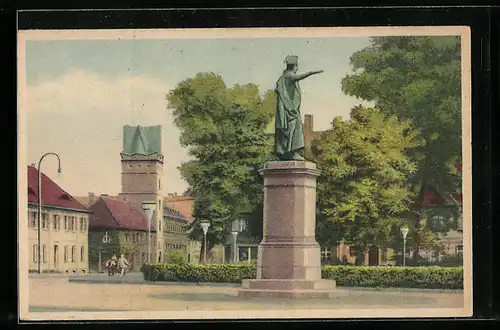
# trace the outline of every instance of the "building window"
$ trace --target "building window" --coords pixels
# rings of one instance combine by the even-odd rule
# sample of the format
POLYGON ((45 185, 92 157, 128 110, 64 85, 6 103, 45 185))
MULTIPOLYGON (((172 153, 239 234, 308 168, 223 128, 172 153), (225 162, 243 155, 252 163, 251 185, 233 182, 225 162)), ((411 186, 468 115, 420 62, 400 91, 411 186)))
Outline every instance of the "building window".
POLYGON ((463 245, 457 245, 455 248, 455 252, 457 256, 462 255, 463 253, 463 245))
POLYGON ((71 217, 71 231, 76 231, 77 228, 76 223, 76 217, 72 216, 74 217, 71 217))
POLYGON ((32 246, 32 259, 34 263, 37 263, 38 261, 38 247, 36 244, 32 246))
POLYGON ((240 227, 239 230, 241 232, 245 231, 247 227, 247 221, 244 219, 240 219, 239 222, 240 227))
POLYGON ((434 226, 435 226, 440 229, 440 228, 444 228, 445 224, 445 220, 444 216, 440 215, 434 215, 432 218, 432 219, 434 226))
POLYGON ((146 260, 145 261, 146 257, 146 255, 143 251, 141 258, 142 261, 140 262, 143 264, 145 264, 146 260))
POLYGON ((158 184, 158 189, 161 190, 161 179, 159 179, 158 184))
POLYGON ((60 230, 60 222, 59 215, 55 214, 54 216, 53 214, 53 229, 56 230, 60 230))
POLYGON ((85 257, 84 259, 85 252, 85 248, 82 244, 81 248, 81 252, 80 250, 81 256, 81 262, 84 262, 85 257))
POLYGON ((68 246, 66 246, 68 245, 64 246, 64 262, 67 263, 68 261, 68 246))
POLYGON ((75 262, 77 260, 76 257, 76 246, 73 245, 72 247, 71 254, 71 262, 75 262))
POLYGON ((48 230, 48 214, 46 213, 42 213, 42 229, 47 230, 48 230))
POLYGON ((84 218, 80 218, 79 221, 79 231, 83 231, 84 229, 83 230, 84 226, 84 218))
POLYGON ((69 221, 68 216, 64 216, 64 230, 68 231, 69 229, 69 221))
POLYGON ((45 243, 42 247, 42 257, 43 263, 47 263, 47 249, 45 243))
POLYGON ((31 223, 32 228, 35 229, 37 228, 37 212, 32 212, 31 223))

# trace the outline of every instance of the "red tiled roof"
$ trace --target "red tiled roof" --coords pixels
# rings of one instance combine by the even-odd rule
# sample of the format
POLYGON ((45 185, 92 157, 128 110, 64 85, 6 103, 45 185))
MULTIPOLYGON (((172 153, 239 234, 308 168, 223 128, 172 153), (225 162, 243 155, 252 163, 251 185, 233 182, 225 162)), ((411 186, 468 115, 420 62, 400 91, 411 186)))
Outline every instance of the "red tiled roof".
MULTIPOLYGON (((133 203, 117 197, 101 196, 90 208, 93 214, 89 223, 89 228, 121 229, 147 231, 148 229, 147 219, 143 212, 137 208, 133 203)), ((154 222, 151 225, 151 231, 156 233, 156 228, 154 222)))
MULTIPOLYGON (((59 186, 43 173, 41 173, 42 191, 42 206, 50 206, 70 209, 89 212, 87 208, 59 186)), ((32 166, 28 166, 28 203, 38 204, 38 170, 32 166)))

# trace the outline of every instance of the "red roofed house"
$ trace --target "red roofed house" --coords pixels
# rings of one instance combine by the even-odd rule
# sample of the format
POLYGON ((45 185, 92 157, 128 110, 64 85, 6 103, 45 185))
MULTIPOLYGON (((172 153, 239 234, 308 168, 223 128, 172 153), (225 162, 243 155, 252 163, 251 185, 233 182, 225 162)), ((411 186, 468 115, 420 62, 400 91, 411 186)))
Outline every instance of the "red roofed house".
MULTIPOLYGON (((42 189, 42 198, 41 249, 41 272, 82 273, 88 272, 88 227, 90 211, 83 205, 43 173, 41 177, 42 189)), ((38 171, 34 166, 28 166, 28 208, 29 230, 28 238, 30 255, 29 271, 38 271, 38 171)))
MULTIPOLYGON (((446 196, 440 193, 438 189, 429 189, 424 195, 424 209, 429 222, 427 225, 436 233, 438 238, 444 247, 443 254, 450 256, 459 256, 463 254, 463 218, 461 212, 462 208, 462 193, 458 192, 452 196, 446 196), (459 214, 456 229, 451 229, 444 232, 442 230, 447 228, 447 224, 455 218, 459 214)), ((442 258, 442 254, 437 255, 432 251, 422 251, 422 256, 432 261, 442 258)), ((462 174, 462 164, 458 164, 456 168, 458 173, 462 174)))
MULTIPOLYGON (((101 271, 105 262, 113 255, 119 256, 122 252, 131 264, 132 270, 138 271, 142 265, 148 261, 148 223, 145 215, 142 210, 138 209, 134 202, 127 200, 121 196, 113 197, 105 195, 101 195, 89 208, 92 212, 89 231, 90 252, 89 250, 90 267, 94 270, 99 270, 99 258, 101 265, 101 271)), ((150 260, 154 263, 156 240, 156 226, 153 220, 151 227, 151 251, 150 260)))

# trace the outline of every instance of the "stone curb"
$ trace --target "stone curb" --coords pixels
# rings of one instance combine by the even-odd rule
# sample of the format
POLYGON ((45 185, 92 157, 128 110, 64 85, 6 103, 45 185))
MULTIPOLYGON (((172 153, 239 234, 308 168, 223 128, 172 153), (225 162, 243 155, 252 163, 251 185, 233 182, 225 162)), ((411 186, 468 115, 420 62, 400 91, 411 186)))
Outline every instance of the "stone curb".
MULTIPOLYGON (((240 288, 241 284, 227 283, 205 282, 183 282, 153 281, 125 279, 108 279, 104 280, 69 278, 69 282, 81 283, 108 284, 131 284, 154 285, 179 286, 196 286, 227 287, 240 288)), ((429 289, 421 288, 423 289, 415 288, 384 288, 362 287, 351 287, 337 286, 338 289, 348 291, 369 291, 392 292, 423 292, 446 293, 463 293, 463 290, 453 289, 429 289)))
POLYGON ((439 289, 417 288, 405 288, 383 287, 378 288, 370 287, 346 287, 337 285, 339 288, 347 290, 358 291, 371 291, 394 292, 423 292, 446 293, 463 293, 463 290, 457 289, 439 289))
POLYGON ((83 279, 69 278, 69 282, 80 283, 106 284, 131 284, 154 285, 177 286, 201 286, 224 287, 240 287, 240 284, 227 283, 195 282, 178 282, 156 281, 137 280, 127 279, 108 279, 104 280, 88 279, 83 279))

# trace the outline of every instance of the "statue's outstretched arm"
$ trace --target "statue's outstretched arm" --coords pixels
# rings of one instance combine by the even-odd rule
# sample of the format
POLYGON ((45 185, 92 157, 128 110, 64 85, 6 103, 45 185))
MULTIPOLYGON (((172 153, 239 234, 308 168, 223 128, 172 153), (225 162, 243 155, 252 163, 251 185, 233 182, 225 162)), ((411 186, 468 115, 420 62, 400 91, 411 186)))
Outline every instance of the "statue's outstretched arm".
POLYGON ((304 79, 312 75, 322 73, 323 71, 324 70, 321 70, 317 71, 311 71, 303 74, 297 75, 292 75, 291 79, 292 78, 295 81, 299 81, 304 79))

